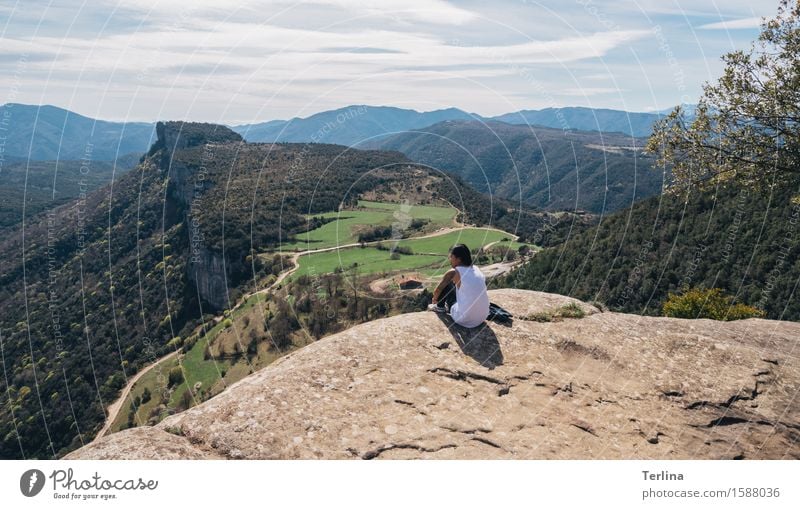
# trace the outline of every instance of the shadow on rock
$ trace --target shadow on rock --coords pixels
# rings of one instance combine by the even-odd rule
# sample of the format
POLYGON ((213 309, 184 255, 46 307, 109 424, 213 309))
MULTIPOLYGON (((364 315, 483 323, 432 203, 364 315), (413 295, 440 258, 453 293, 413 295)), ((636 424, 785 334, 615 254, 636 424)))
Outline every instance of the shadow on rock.
POLYGON ((450 315, 443 313, 437 313, 437 317, 444 323, 464 354, 474 359, 481 365, 489 369, 492 369, 503 364, 503 355, 497 338, 493 330, 489 327, 489 323, 485 322, 474 328, 467 328, 455 323, 450 315))

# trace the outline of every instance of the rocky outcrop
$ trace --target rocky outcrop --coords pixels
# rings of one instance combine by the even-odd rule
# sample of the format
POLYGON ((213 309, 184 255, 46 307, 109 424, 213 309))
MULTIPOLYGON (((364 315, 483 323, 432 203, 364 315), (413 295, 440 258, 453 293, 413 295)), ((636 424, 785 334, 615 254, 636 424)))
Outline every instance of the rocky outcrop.
POLYGON ((192 251, 188 266, 188 275, 204 302, 209 303, 214 310, 222 310, 228 306, 228 280, 222 254, 209 250, 201 244, 192 244, 192 251))
POLYGON ((157 142, 151 150, 166 149, 168 155, 183 149, 202 145, 208 143, 221 143, 242 142, 243 138, 239 134, 224 126, 216 124, 174 121, 158 122, 156 126, 157 142))
MULTIPOLYGON (((660 318, 605 312, 578 302, 588 316, 549 322, 516 319, 511 326, 492 324, 472 330, 459 327, 440 314, 429 312, 406 314, 362 324, 302 348, 237 383, 209 401, 153 426, 115 433, 68 455, 67 459, 188 458, 381 458, 638 459, 747 458, 800 459, 800 405, 797 401, 800 377, 796 350, 800 324, 754 319, 732 322, 660 318)), ((537 292, 507 289, 490 291, 490 299, 517 315, 544 315, 576 300, 537 292)))
POLYGON ((228 279, 222 254, 206 247, 202 232, 193 216, 198 211, 194 210, 207 185, 204 175, 200 176, 194 175, 213 162, 214 153, 213 146, 218 143, 243 142, 241 136, 224 126, 209 124, 185 122, 158 122, 156 126, 157 140, 152 150, 162 150, 161 165, 163 171, 168 171, 169 179, 168 195, 177 205, 177 210, 182 210, 182 218, 189 236, 190 252, 187 267, 187 276, 195 287, 200 298, 218 312, 227 306, 228 279), (205 146, 198 161, 194 164, 188 164, 175 154, 183 149, 205 146))

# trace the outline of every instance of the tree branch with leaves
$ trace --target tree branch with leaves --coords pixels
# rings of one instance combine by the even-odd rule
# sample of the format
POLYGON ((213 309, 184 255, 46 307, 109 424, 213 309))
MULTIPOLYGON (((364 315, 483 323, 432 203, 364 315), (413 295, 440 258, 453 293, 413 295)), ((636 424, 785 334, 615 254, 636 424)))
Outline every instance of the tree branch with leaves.
POLYGON ((645 150, 656 155, 659 167, 671 169, 673 176, 672 191, 732 184, 761 188, 797 182, 800 177, 800 0, 781 0, 776 18, 762 21, 760 35, 748 51, 735 51, 722 56, 726 69, 716 83, 704 85, 693 119, 688 120, 684 108, 680 105, 656 123, 645 150))

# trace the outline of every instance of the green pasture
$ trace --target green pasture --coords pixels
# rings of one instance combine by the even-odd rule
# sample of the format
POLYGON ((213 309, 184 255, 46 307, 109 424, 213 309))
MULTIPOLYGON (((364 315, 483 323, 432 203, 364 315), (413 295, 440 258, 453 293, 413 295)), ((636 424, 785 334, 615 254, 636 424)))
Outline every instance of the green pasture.
MULTIPOLYGON (((299 268, 288 278, 292 280, 303 275, 314 276, 333 272, 337 270, 348 270, 354 263, 358 263, 358 274, 363 275, 400 270, 429 269, 424 271, 438 274, 449 268, 447 256, 450 247, 457 243, 465 243, 471 250, 509 236, 506 232, 477 228, 466 228, 462 230, 433 237, 401 240, 398 245, 412 249, 413 254, 409 255, 400 254, 398 259, 391 259, 391 252, 387 250, 380 250, 372 246, 362 247, 354 247, 309 254, 299 257, 299 268)), ((382 243, 387 247, 394 245, 390 240, 382 243)))
POLYGON ((430 231, 440 227, 452 225, 457 209, 450 207, 415 205, 406 208, 401 204, 359 200, 359 210, 346 210, 315 215, 314 216, 337 219, 318 228, 296 236, 297 241, 281 244, 281 250, 291 251, 317 249, 357 243, 359 230, 374 226, 390 226, 394 223, 402 224, 406 217, 413 219, 428 219, 429 223, 425 226, 426 230, 430 231))

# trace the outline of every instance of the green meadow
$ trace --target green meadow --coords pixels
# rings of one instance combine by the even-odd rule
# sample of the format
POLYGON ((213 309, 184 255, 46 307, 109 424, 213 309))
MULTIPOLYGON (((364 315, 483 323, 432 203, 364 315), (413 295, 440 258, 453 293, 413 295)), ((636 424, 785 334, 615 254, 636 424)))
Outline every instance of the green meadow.
POLYGON ((407 208, 401 204, 360 200, 358 203, 359 209, 312 215, 307 217, 320 217, 337 219, 313 230, 296 236, 297 241, 281 244, 281 250, 295 251, 325 248, 357 243, 360 230, 375 226, 390 226, 394 223, 401 222, 406 217, 401 214, 408 214, 409 219, 425 219, 429 221, 425 226, 425 231, 431 231, 441 227, 452 225, 457 212, 456 208, 419 205, 413 205, 407 208))
MULTIPOLYGON (((397 259, 391 259, 391 251, 378 249, 372 246, 348 248, 304 255, 299 258, 299 268, 288 278, 292 280, 302 275, 313 276, 333 272, 337 270, 347 270, 357 262, 359 275, 363 275, 400 270, 425 269, 432 274, 437 274, 448 268, 447 254, 451 246, 457 243, 463 243, 472 249, 509 237, 507 233, 499 231, 479 228, 465 228, 465 229, 437 236, 417 239, 407 239, 397 242, 399 246, 410 248, 414 253, 410 255, 400 254, 397 259)), ((386 241, 382 244, 390 249, 393 241, 386 241)))
POLYGON ((533 251, 537 251, 542 249, 532 244, 528 244, 520 242, 508 240, 506 241, 500 241, 492 245, 495 246, 502 247, 506 247, 510 249, 518 250, 521 246, 529 246, 533 251))
POLYGON ((447 234, 424 238, 414 239, 407 239, 401 240, 398 244, 404 247, 408 247, 412 249, 414 253, 423 253, 440 254, 446 257, 451 247, 456 244, 461 243, 465 244, 473 251, 480 247, 500 240, 504 238, 512 238, 507 232, 481 228, 465 228, 458 231, 449 232, 447 234))

